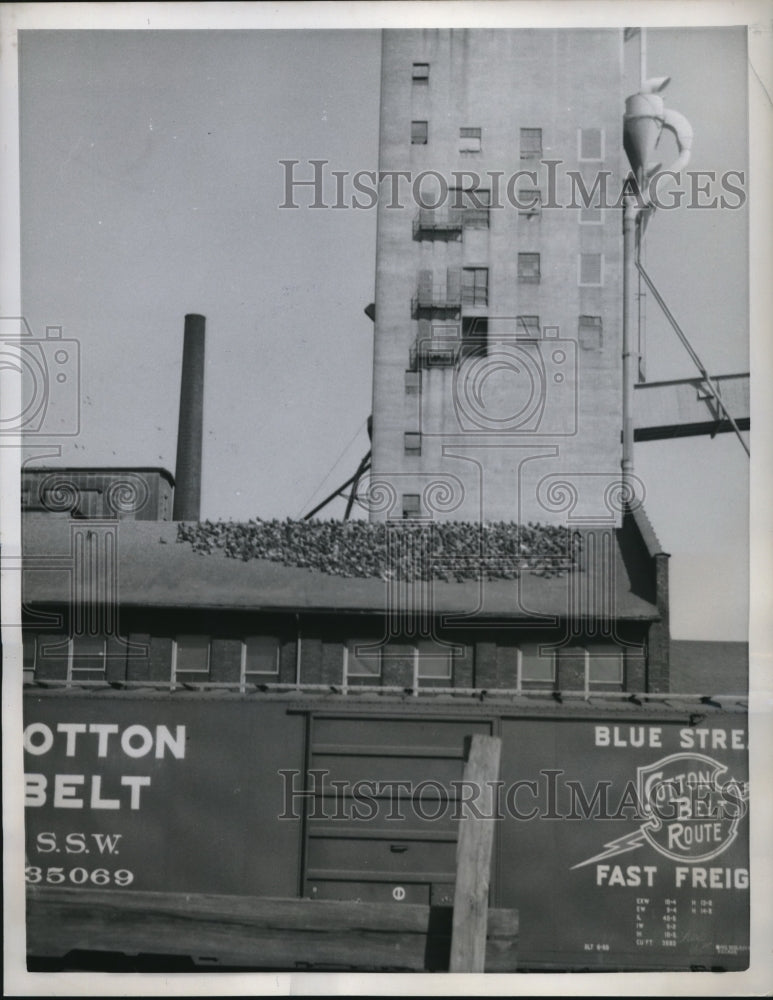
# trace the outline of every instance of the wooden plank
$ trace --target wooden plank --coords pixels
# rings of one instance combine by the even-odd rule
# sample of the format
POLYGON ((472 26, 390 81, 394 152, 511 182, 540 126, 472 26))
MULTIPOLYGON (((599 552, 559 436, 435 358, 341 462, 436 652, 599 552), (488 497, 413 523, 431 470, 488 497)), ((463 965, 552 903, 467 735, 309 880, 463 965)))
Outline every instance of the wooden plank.
MULTIPOLYGON (((59 958, 72 951, 121 952, 126 954, 183 956, 258 969, 339 968, 366 970, 445 971, 448 967, 451 937, 451 908, 426 905, 248 897, 130 891, 71 889, 33 886, 28 889, 27 922, 28 954, 39 957, 59 958)), ((491 911, 487 956, 488 971, 514 971, 518 914, 509 910, 491 911)))
POLYGON ((455 891, 450 972, 481 973, 485 969, 489 888, 496 804, 494 783, 498 778, 501 747, 501 738, 474 734, 471 739, 469 756, 462 779, 478 794, 463 806, 465 815, 460 819, 457 847, 457 874, 455 891))

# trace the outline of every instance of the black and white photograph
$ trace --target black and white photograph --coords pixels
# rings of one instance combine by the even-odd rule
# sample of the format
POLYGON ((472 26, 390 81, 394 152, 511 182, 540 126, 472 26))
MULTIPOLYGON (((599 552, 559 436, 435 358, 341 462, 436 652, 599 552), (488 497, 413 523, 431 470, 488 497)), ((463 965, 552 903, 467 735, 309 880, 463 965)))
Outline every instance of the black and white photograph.
POLYGON ((12 995, 492 994, 761 995, 771 986, 771 729, 770 376, 773 5, 750 3, 5 4, 0 12, 3 153, 0 375, 5 993, 12 995))

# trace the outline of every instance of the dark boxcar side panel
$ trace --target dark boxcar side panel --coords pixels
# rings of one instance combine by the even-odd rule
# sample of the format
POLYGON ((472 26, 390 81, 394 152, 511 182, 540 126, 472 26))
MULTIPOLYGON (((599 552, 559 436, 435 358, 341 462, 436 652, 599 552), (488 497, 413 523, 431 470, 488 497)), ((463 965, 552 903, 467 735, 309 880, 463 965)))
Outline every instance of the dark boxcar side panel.
POLYGON ((744 969, 748 964, 749 924, 746 718, 741 714, 716 716, 693 725, 643 714, 635 719, 568 720, 505 719, 502 723, 503 746, 500 776, 509 790, 504 813, 517 817, 500 824, 500 872, 498 905, 519 908, 522 963, 536 967, 744 969))
POLYGON ((85 695, 69 694, 30 695, 26 704, 25 725, 30 749, 25 754, 28 882, 176 892, 246 894, 293 897, 300 889, 301 820, 278 819, 285 810, 283 768, 304 772, 304 717, 289 714, 283 702, 191 696, 85 695))
POLYGON ((748 963, 749 924, 746 715, 697 706, 559 704, 548 698, 486 704, 480 701, 364 700, 336 697, 102 691, 29 691, 24 705, 28 883, 41 885, 159 892, 451 904, 465 739, 477 732, 501 736, 500 796, 489 904, 520 911, 519 969, 744 969, 748 963))

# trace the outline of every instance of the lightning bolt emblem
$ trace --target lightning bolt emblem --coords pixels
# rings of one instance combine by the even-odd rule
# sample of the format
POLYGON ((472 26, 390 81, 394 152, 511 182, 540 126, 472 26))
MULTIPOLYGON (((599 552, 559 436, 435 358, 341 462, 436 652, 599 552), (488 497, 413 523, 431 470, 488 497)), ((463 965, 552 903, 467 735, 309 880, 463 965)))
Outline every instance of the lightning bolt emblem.
POLYGON ((575 865, 569 870, 572 870, 628 852, 637 848, 646 842, 646 837, 643 830, 639 829, 609 842, 604 845, 605 850, 599 854, 575 865))
MULTIPOLYGON (((644 814, 647 820, 639 829, 619 837, 604 844, 604 850, 598 854, 571 867, 572 871, 634 850, 647 843, 651 845, 660 853, 675 860, 688 861, 707 859, 720 853, 734 840, 738 823, 746 811, 745 806, 739 815, 730 815, 731 823, 723 843, 701 858, 691 857, 688 851, 683 854, 674 853, 652 836, 663 828, 663 818, 652 812, 651 806, 644 806, 644 814)), ((725 772, 727 768, 710 758, 697 754, 674 754, 645 768, 638 768, 638 784, 640 800, 646 802, 651 788, 644 779, 653 772, 662 776, 662 769, 677 762, 681 764, 685 760, 689 763, 696 762, 714 767, 715 791, 726 790, 730 787, 736 790, 738 803, 747 803, 749 798, 748 782, 732 780, 720 788, 716 781, 716 775, 725 772), (661 768, 661 772, 657 772, 656 768, 661 768)), ((664 789, 670 787, 669 782, 664 780, 660 783, 664 789)))

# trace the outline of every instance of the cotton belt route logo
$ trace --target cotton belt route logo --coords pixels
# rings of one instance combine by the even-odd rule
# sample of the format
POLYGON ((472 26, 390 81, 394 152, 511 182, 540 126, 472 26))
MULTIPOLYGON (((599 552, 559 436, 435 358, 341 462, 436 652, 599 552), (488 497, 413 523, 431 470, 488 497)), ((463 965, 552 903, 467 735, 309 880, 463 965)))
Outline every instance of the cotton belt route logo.
POLYGON ((675 861, 694 863, 711 860, 724 852, 735 840, 740 822, 747 812, 748 784, 734 779, 722 780, 728 769, 725 765, 705 755, 694 753, 676 753, 663 758, 653 764, 637 768, 636 788, 643 822, 638 829, 605 844, 602 852, 573 866, 576 869, 626 853, 648 844, 662 855, 675 861))

